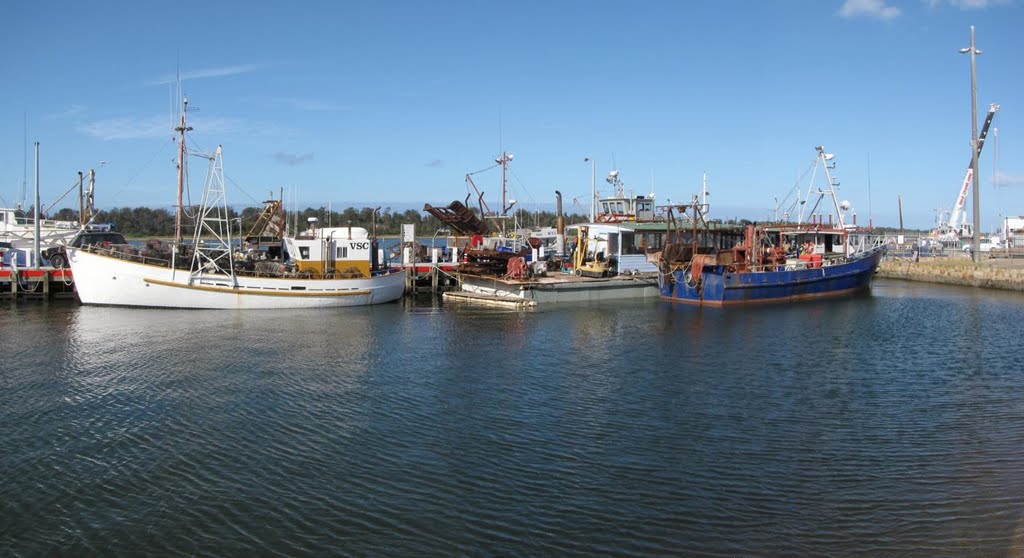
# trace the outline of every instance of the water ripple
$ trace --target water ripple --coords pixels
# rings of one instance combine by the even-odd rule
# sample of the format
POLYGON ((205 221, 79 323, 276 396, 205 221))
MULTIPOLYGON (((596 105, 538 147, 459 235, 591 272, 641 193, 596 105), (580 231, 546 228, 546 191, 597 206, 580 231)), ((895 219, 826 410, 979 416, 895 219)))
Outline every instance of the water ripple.
POLYGON ((1024 552, 1024 389, 1019 380, 1024 358, 1000 331, 1012 331, 1024 304, 1019 297, 881 281, 871 297, 829 303, 723 311, 646 303, 598 304, 523 312, 423 302, 339 311, 247 313, 144 311, 59 305, 0 305, 0 336, 11 341, 0 371, 0 518, 0 554, 299 555, 678 555, 925 556, 1018 555, 1024 552))

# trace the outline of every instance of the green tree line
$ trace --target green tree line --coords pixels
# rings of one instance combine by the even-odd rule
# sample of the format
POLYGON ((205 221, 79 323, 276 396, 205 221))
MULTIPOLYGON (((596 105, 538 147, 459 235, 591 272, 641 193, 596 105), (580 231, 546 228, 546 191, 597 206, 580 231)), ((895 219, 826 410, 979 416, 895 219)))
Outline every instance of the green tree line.
MULTIPOLYGON (((309 217, 317 217, 320 226, 357 226, 372 231, 375 220, 377 234, 381 236, 398 235, 402 224, 414 224, 419 236, 431 235, 444 226, 439 220, 423 211, 411 209, 400 212, 387 207, 379 209, 368 207, 358 208, 350 207, 340 211, 330 211, 325 207, 303 209, 296 216, 288 215, 289 226, 295 223, 301 231, 307 229, 309 217)), ((126 236, 135 238, 152 237, 172 237, 174 233, 175 212, 165 209, 154 209, 146 207, 118 208, 99 211, 93 222, 111 222, 126 236)), ((247 234, 256 222, 263 207, 247 207, 239 211, 229 207, 230 218, 234 224, 233 234, 241 235, 247 234)), ((529 212, 522 210, 516 213, 520 226, 555 226, 557 215, 552 211, 529 212)), ((901 231, 898 227, 876 226, 874 230, 876 234, 920 233, 928 231, 908 228, 901 231)), ((65 208, 48 217, 52 219, 74 221, 78 219, 77 211, 65 208)), ((193 209, 186 209, 186 217, 182 220, 186 235, 191 235, 193 209)), ((588 221, 587 215, 566 214, 566 225, 588 221)), ((745 225, 755 222, 747 219, 727 219, 725 223, 745 225)), ((30 208, 23 213, 30 216, 32 212, 30 208)))
MULTIPOLYGON (((419 236, 430 235, 445 227, 438 219, 424 211, 412 209, 397 211, 389 207, 381 208, 365 207, 361 208, 349 207, 340 211, 329 211, 326 207, 308 208, 286 216, 290 227, 297 226, 300 231, 308 228, 309 218, 315 217, 321 227, 331 226, 335 227, 354 226, 376 231, 378 236, 398 235, 402 224, 414 224, 419 236)), ((175 213, 167 209, 155 209, 147 207, 126 207, 97 211, 93 223, 113 223, 121 233, 130 238, 170 237, 174 235, 175 213)), ((239 211, 233 208, 228 209, 233 234, 241 236, 249 233, 258 220, 263 207, 246 207, 239 211)), ((521 211, 516 214, 520 226, 556 226, 557 215, 550 211, 531 212, 521 211)), ((191 234, 196 208, 186 208, 183 226, 186 235, 191 234)), ((50 217, 61 220, 78 220, 75 210, 65 208, 50 217)), ((565 217, 566 224, 588 221, 587 216, 572 214, 565 217)))

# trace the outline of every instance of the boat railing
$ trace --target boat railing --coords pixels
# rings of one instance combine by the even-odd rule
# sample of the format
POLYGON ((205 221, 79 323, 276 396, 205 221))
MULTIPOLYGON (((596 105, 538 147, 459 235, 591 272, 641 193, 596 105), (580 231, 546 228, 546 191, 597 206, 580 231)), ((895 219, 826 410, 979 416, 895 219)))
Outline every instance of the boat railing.
POLYGON ((84 251, 117 258, 122 260, 164 267, 170 267, 171 263, 170 260, 142 254, 129 245, 120 245, 116 244, 107 246, 97 245, 90 245, 80 248, 84 251))
MULTIPOLYGON (((808 269, 818 269, 847 263, 852 260, 846 256, 841 254, 835 255, 826 255, 819 260, 811 260, 792 258, 787 258, 785 263, 777 263, 753 265, 736 266, 739 272, 746 273, 776 272, 781 271, 790 271, 808 269)), ((727 268, 732 266, 724 266, 727 268)))

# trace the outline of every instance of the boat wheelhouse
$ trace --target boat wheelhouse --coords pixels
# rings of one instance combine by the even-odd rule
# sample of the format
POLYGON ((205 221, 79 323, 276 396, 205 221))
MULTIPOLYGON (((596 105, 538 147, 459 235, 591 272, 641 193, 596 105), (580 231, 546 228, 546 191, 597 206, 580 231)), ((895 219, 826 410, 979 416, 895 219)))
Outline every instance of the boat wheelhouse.
POLYGON ((655 221, 654 194, 634 196, 626 194, 619 170, 611 170, 606 181, 613 186, 614 196, 598 199, 598 210, 594 218, 596 223, 650 222, 655 221))

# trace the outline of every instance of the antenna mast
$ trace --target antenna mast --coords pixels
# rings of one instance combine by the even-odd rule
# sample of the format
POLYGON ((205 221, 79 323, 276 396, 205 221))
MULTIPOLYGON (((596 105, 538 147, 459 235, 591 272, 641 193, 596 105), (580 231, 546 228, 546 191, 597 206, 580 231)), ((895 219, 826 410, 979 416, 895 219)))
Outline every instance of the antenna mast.
MULTIPOLYGON (((702 214, 706 215, 708 212, 707 195, 708 197, 707 184, 707 175, 706 170, 703 174, 702 183, 702 189, 701 212, 702 214)), ((777 207, 776 212, 777 214, 777 207)))
POLYGON ((867 157, 868 186, 868 207, 869 229, 873 229, 872 215, 871 196, 871 182, 870 159, 870 154, 868 154, 867 157))
POLYGON ((23 179, 20 199, 17 205, 19 210, 23 207, 27 194, 27 144, 28 146, 27 137, 27 112, 23 114, 23 179))
POLYGON ((505 220, 507 216, 507 210, 511 208, 511 205, 508 205, 506 200, 507 192, 506 188, 507 182, 507 171, 508 163, 514 158, 513 154, 508 153, 503 151, 500 157, 496 159, 496 163, 500 164, 502 168, 501 201, 502 213, 501 211, 502 225, 502 236, 505 236, 506 230, 505 220))
POLYGON ((185 164, 185 132, 193 129, 186 125, 187 99, 183 97, 182 111, 180 121, 180 125, 174 129, 179 133, 178 174, 177 205, 175 228, 175 246, 180 245, 182 238, 181 226, 183 210, 183 200, 185 164))

